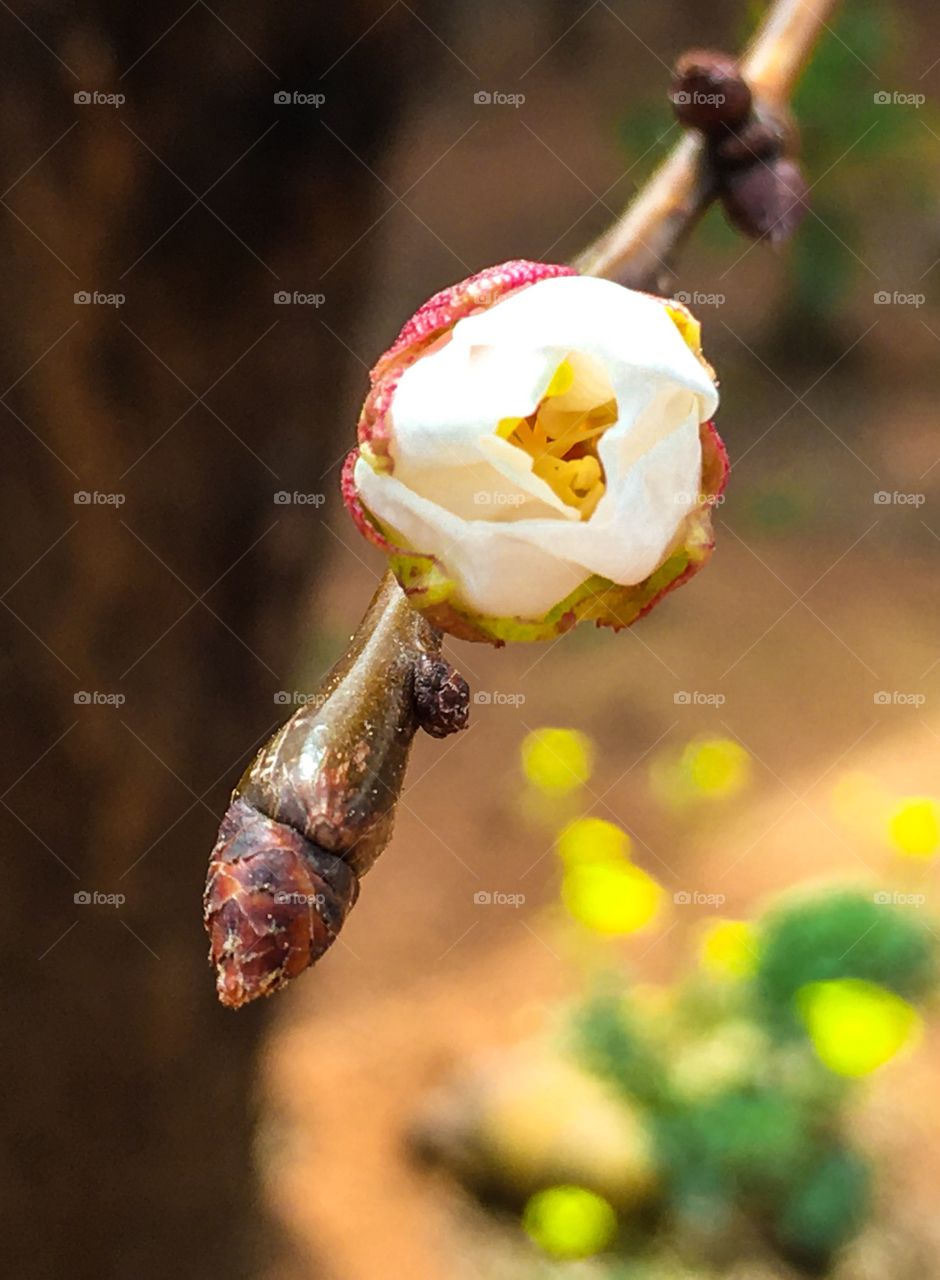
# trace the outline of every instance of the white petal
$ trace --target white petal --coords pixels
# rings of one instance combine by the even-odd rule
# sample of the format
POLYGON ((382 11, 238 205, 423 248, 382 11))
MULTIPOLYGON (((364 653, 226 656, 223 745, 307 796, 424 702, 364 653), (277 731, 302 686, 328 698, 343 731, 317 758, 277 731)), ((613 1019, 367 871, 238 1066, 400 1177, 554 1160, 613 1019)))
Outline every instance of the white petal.
POLYGON ((564 504, 544 481, 531 474, 532 459, 523 451, 493 435, 481 442, 481 449, 474 459, 457 466, 445 464, 407 471, 397 466, 394 475, 413 492, 461 518, 502 522, 546 517, 578 520, 578 513, 564 504))
MULTIPOLYGON (((517 525, 465 520, 413 492, 393 474, 375 472, 360 458, 354 471, 355 484, 367 508, 394 528, 414 550, 436 555, 459 584, 460 599, 473 610, 487 616, 537 618, 579 586, 586 576, 580 566, 567 564, 551 550, 513 537, 517 525)), ((557 529, 555 522, 539 522, 557 529)))
POLYGON ((649 392, 665 383, 685 386, 699 398, 702 422, 714 413, 718 399, 713 382, 680 335, 661 302, 606 280, 574 276, 542 280, 488 309, 457 322, 449 340, 408 368, 400 380, 392 405, 393 453, 403 478, 409 468, 425 466, 432 454, 455 464, 471 459, 481 436, 491 434, 502 417, 525 416, 535 410, 559 364, 572 349, 594 356, 605 366, 617 391, 649 392))
POLYGON ((377 475, 361 461, 355 475, 366 505, 405 537, 412 548, 436 555, 460 584, 462 598, 473 609, 496 616, 539 617, 594 572, 626 586, 644 580, 669 553, 685 516, 697 502, 701 471, 700 423, 712 416, 718 402, 714 384, 659 301, 607 281, 581 277, 563 277, 539 282, 484 311, 459 322, 446 341, 406 370, 393 397, 391 448, 395 473, 377 475), (557 367, 571 353, 587 356, 606 374, 617 403, 618 419, 600 438, 598 449, 607 487, 591 518, 585 521, 532 472, 532 458, 494 433, 501 418, 527 416, 538 406, 557 367))
POLYGON ((528 415, 536 408, 567 348, 520 345, 518 341, 497 347, 473 340, 472 318, 458 322, 450 341, 406 369, 395 392, 392 407, 393 454, 400 473, 427 465, 430 456, 454 465, 479 458, 478 443, 482 436, 492 434, 501 418, 528 415))
MULTIPOLYGON (((549 515, 574 522, 580 522, 580 513, 558 497, 547 482, 533 473, 533 458, 524 450, 495 435, 482 437, 479 443, 480 451, 519 500, 513 520, 549 515)), ((497 483, 491 470, 487 478, 489 483, 497 483)))

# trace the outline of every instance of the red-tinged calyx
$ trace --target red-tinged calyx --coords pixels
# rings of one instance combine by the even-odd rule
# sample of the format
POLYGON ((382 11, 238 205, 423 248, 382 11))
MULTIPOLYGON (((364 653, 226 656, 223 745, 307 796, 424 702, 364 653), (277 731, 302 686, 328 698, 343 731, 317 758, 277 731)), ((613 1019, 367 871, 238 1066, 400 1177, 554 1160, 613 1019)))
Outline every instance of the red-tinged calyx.
POLYGON ((483 270, 438 292, 422 305, 406 323, 391 346, 379 359, 370 374, 371 390, 366 399, 359 419, 358 434, 360 448, 369 454, 370 462, 378 469, 391 469, 389 450, 389 418, 392 399, 400 379, 406 368, 449 332, 459 320, 486 309, 517 291, 548 278, 578 274, 573 268, 563 265, 521 260, 511 260, 483 270))

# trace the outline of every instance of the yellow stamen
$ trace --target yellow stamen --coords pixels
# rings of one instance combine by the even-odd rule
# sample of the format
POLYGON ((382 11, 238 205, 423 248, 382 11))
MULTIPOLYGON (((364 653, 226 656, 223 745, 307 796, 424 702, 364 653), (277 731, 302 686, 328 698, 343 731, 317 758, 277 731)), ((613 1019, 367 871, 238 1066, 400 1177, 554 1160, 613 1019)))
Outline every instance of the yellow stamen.
POLYGON ((591 428, 581 425, 587 421, 585 416, 566 430, 563 434, 554 439, 550 437, 545 449, 546 453, 559 458, 563 458, 565 454, 576 445, 600 436, 607 428, 610 422, 591 428))
POLYGON ((606 429, 617 420, 617 407, 615 398, 585 409, 584 388, 578 389, 576 368, 570 359, 565 359, 557 367, 536 410, 526 418, 506 417, 497 423, 496 434, 527 453, 533 460, 532 472, 548 484, 561 501, 577 510, 582 519, 589 519, 605 490, 605 480, 602 466, 596 452, 596 442, 606 429), (574 393, 567 408, 563 400, 573 389, 574 393))
POLYGON ((513 433, 525 423, 525 419, 518 417, 507 417, 500 420, 496 429, 496 434, 502 438, 508 440, 513 433))
POLYGON ((556 369, 544 394, 545 399, 561 396, 571 389, 575 378, 574 368, 568 359, 562 361, 556 369))

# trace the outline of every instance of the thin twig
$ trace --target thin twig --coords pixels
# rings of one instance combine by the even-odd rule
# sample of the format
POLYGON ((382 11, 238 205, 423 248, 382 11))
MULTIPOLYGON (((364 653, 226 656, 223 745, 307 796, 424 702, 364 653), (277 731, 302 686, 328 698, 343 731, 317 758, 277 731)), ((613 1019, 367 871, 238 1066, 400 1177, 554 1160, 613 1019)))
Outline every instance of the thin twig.
MULTIPOLYGON (((675 254, 715 197, 715 184, 706 161, 706 150, 702 135, 688 131, 626 209, 621 217, 573 262, 581 274, 604 277, 635 288, 657 291, 667 277, 675 254)), ((780 111, 786 109, 796 81, 838 0, 780 0, 772 6, 740 62, 755 99, 780 111)))

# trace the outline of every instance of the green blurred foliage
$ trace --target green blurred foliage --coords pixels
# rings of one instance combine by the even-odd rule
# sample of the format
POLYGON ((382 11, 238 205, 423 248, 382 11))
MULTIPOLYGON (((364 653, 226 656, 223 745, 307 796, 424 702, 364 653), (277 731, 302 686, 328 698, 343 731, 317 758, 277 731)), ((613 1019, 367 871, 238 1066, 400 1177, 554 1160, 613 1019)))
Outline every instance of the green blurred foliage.
POLYGON ((825 331, 836 318, 839 309, 856 287, 867 295, 875 288, 870 215, 880 215, 887 207, 901 226, 930 204, 939 191, 937 169, 931 154, 931 138, 924 125, 940 129, 940 116, 933 107, 877 103, 877 94, 904 87, 896 52, 905 45, 907 20, 902 10, 881 0, 861 0, 840 8, 831 32, 821 42, 794 96, 794 108, 802 129, 804 165, 811 188, 812 212, 795 238, 790 261, 794 280, 788 319, 791 328, 809 323, 811 334, 825 331))
POLYGON ((910 1000, 922 999, 937 983, 936 939, 929 926, 915 912, 890 909, 869 893, 842 891, 820 896, 799 897, 780 905, 762 920, 759 932, 759 963, 755 978, 756 1011, 781 1034, 803 1034, 794 1003, 796 992, 807 983, 853 978, 878 984, 910 1000))
MULTIPOLYGON (((831 888, 789 897, 772 908, 754 927, 758 958, 751 974, 733 980, 696 969, 651 1002, 648 990, 608 986, 585 999, 570 1018, 570 1048, 578 1062, 612 1086, 632 1108, 640 1105, 653 1137, 659 1176, 656 1228, 628 1237, 639 1256, 667 1248, 708 1275, 708 1267, 748 1261, 758 1246, 802 1276, 825 1276, 834 1264, 839 1250, 861 1230, 870 1215, 873 1172, 869 1158, 851 1147, 849 1109, 859 1084, 826 1068, 798 1014, 797 993, 809 983, 849 978, 876 984, 915 1002, 929 997, 938 985, 936 936, 919 914, 860 890, 831 888)), ((627 1268, 603 1273, 618 1277, 644 1274, 627 1268)))
POLYGON ((814 1259, 827 1259, 851 1239, 863 1224, 869 1203, 871 1171, 859 1155, 846 1148, 835 1146, 824 1157, 810 1166, 800 1178, 794 1181, 775 1216, 775 1230, 781 1244, 811 1264, 814 1259))
POLYGON ((621 1092, 649 1106, 655 1107, 667 1104, 669 1096, 667 1083, 659 1055, 640 1031, 638 1020, 632 1018, 621 994, 603 993, 589 1001, 576 1012, 573 1021, 573 1035, 583 1062, 594 1073, 614 1083, 621 1092))

